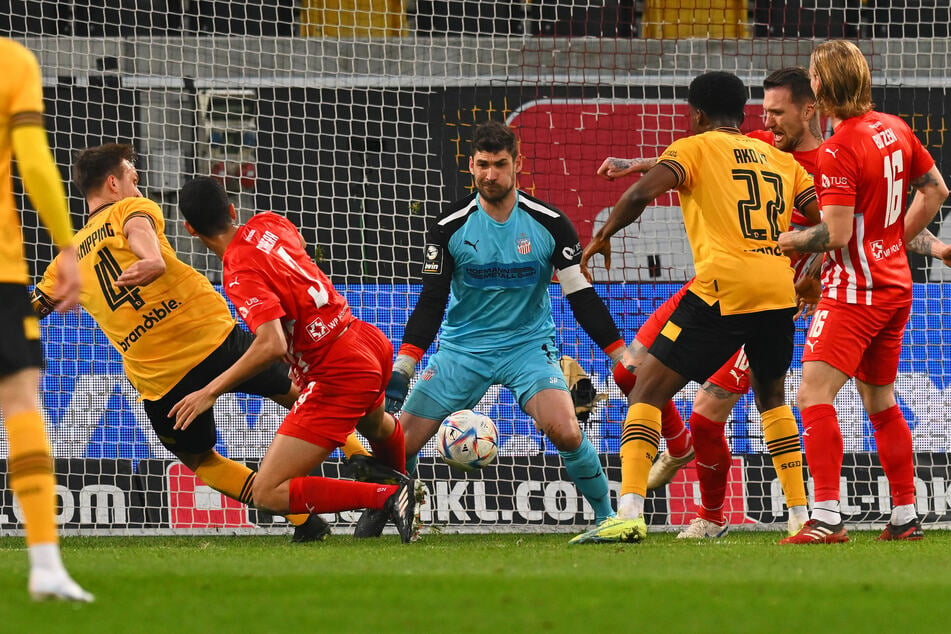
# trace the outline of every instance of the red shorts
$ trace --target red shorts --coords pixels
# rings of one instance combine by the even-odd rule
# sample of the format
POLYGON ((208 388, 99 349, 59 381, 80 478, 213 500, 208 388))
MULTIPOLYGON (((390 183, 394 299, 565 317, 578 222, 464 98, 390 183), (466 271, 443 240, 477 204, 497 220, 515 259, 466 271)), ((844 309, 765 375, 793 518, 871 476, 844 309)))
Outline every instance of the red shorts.
MULTIPOLYGON (((749 366, 745 353, 741 347, 708 381, 732 393, 739 394, 745 394, 750 387, 749 366)), ((688 282, 665 302, 655 310, 635 335, 635 339, 647 348, 651 346, 691 285, 693 280, 688 282)))
POLYGON ((383 405, 385 389, 392 373, 393 349, 391 343, 377 327, 357 319, 333 344, 316 369, 308 377, 312 381, 302 388, 301 394, 279 428, 277 433, 297 438, 331 450, 343 445, 361 417, 383 405))
POLYGON ((731 393, 741 395, 746 394, 750 387, 750 374, 749 365, 744 348, 740 348, 719 370, 709 377, 708 381, 713 384, 731 393))
POLYGON ((802 361, 823 361, 849 376, 873 385, 887 385, 894 382, 897 374, 903 336, 912 305, 880 307, 850 304, 822 297, 818 305, 807 334, 802 361))

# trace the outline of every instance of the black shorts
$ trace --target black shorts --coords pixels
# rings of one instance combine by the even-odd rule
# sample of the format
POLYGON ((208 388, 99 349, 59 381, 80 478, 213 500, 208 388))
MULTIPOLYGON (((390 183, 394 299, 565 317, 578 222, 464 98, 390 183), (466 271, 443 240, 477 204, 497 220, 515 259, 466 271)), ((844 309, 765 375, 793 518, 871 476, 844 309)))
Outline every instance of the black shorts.
POLYGON ((6 376, 27 368, 37 368, 42 369, 44 365, 43 350, 41 341, 39 320, 32 308, 26 286, 12 283, 0 283, 0 358, 0 376, 6 376))
POLYGON ((721 316, 718 303, 709 306, 695 294, 687 291, 648 351, 671 369, 692 380, 702 383, 723 366, 740 347, 744 346, 752 375, 759 381, 769 381, 785 375, 792 362, 795 308, 773 310, 737 315, 721 316))
MULTIPOLYGON (((175 420, 168 418, 168 411, 185 396, 204 387, 235 363, 251 345, 253 336, 236 325, 224 342, 204 360, 191 370, 165 395, 157 401, 143 400, 143 407, 159 439, 172 453, 201 453, 213 448, 216 442, 216 430, 212 408, 199 416, 184 430, 173 430, 175 420)), ((292 381, 288 377, 289 365, 278 362, 234 388, 231 392, 240 392, 268 397, 289 393, 292 381)))

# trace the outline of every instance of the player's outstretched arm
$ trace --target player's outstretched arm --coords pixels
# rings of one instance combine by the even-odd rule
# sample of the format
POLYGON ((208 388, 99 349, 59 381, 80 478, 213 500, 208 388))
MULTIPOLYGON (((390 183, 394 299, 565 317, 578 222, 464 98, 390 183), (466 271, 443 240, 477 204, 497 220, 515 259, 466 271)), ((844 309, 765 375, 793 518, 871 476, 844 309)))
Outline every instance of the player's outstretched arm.
POLYGON ((602 254, 605 268, 611 269, 611 251, 610 238, 616 233, 638 219, 646 208, 654 199, 678 185, 678 178, 674 171, 661 164, 650 170, 640 179, 625 191, 616 203, 604 225, 593 235, 591 240, 583 250, 580 263, 580 269, 585 278, 591 282, 592 278, 587 264, 595 254, 602 254))
POLYGON ((657 162, 656 158, 632 158, 628 159, 613 157, 608 157, 602 163, 597 172, 598 175, 606 180, 611 181, 636 173, 645 173, 655 166, 657 162))
POLYGON ((235 363, 201 390, 193 392, 182 399, 171 408, 168 417, 176 419, 174 429, 186 429, 197 416, 211 408, 219 395, 227 392, 254 376, 276 361, 282 358, 287 350, 287 342, 279 318, 261 324, 255 332, 255 338, 251 345, 235 363))
POLYGON ((142 216, 133 216, 126 221, 123 230, 129 243, 130 248, 139 259, 123 271, 116 280, 116 286, 121 287, 141 286, 149 284, 165 273, 166 267, 155 228, 150 220, 142 216))
POLYGON ((28 123, 14 126, 11 131, 11 142, 24 186, 42 222, 47 229, 53 241, 60 248, 59 269, 52 295, 56 298, 53 309, 60 313, 73 309, 79 302, 81 283, 75 249, 71 244, 73 232, 67 208, 64 188, 49 147, 46 132, 42 125, 42 113, 19 113, 15 118, 28 123))

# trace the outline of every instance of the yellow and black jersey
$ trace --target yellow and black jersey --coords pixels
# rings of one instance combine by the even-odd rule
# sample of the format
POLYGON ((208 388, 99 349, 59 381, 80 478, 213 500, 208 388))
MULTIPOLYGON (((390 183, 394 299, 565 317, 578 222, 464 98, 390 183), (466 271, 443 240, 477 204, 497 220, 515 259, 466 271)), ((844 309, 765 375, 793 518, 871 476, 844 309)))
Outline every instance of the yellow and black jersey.
POLYGON ((20 44, 5 38, 0 38, 0 282, 26 284, 30 281, 24 255, 20 217, 15 206, 12 181, 12 166, 13 152, 10 130, 19 125, 43 125, 42 81, 39 66, 33 54, 20 44))
MULTIPOLYGON (((147 198, 125 198, 93 214, 74 238, 83 284, 80 301, 121 354, 128 379, 146 400, 157 400, 222 343, 235 325, 225 301, 205 277, 178 259, 164 233, 164 218, 157 204, 147 198), (125 268, 137 261, 122 228, 129 219, 138 216, 148 218, 156 228, 166 266, 165 274, 146 286, 118 288, 114 282, 125 268)), ((34 306, 39 313, 48 312, 56 302, 51 294, 55 284, 59 260, 58 256, 47 269, 34 294, 34 306)))
POLYGON ((696 279, 690 289, 710 306, 719 300, 721 315, 739 314, 792 307, 796 305, 792 269, 788 258, 781 253, 777 243, 779 233, 788 230, 792 209, 802 207, 816 198, 812 179, 792 155, 732 130, 718 129, 675 141, 661 156, 658 162, 676 174, 686 230, 695 261, 696 279))

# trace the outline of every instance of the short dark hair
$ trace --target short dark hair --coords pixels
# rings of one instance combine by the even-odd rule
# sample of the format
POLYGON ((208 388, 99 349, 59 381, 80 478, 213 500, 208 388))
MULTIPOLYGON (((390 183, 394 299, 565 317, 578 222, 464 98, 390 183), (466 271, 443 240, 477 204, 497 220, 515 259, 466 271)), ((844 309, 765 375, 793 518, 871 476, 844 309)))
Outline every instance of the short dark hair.
POLYGON ((178 200, 179 211, 185 219, 198 234, 207 237, 212 237, 225 232, 233 223, 229 212, 230 202, 227 194, 220 182, 216 179, 209 176, 198 176, 184 184, 179 193, 178 200))
POLYGON ((785 87, 789 89, 794 103, 800 106, 809 103, 814 103, 816 99, 811 87, 807 69, 796 66, 779 69, 767 76, 763 82, 763 86, 765 90, 776 88, 785 87))
POLYGON ((507 150, 514 158, 518 156, 518 142, 515 133, 507 126, 495 121, 487 121, 477 126, 473 132, 470 155, 473 156, 478 152, 496 153, 507 150))
POLYGON ((711 121, 724 121, 741 123, 745 117, 744 109, 748 96, 748 91, 740 78, 731 73, 720 71, 714 71, 699 75, 690 83, 687 100, 690 105, 697 110, 703 111, 711 121))
POLYGON ((106 144, 81 150, 75 157, 73 169, 73 180, 84 197, 103 185, 110 174, 121 177, 123 161, 127 160, 134 163, 136 159, 136 154, 134 148, 131 144, 117 143, 106 144))

